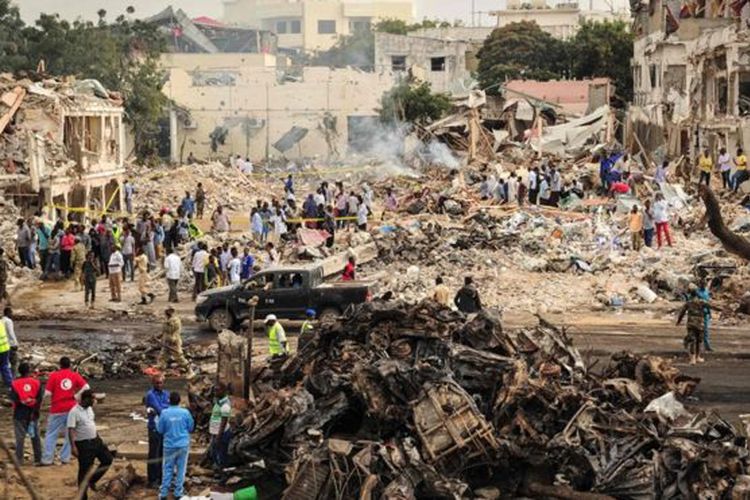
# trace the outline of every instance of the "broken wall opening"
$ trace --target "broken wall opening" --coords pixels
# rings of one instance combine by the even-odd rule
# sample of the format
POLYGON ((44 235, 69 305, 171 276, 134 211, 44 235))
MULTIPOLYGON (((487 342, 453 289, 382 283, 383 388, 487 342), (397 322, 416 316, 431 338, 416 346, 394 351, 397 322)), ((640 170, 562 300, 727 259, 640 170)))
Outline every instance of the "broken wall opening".
POLYGON ((119 182, 115 179, 111 179, 105 187, 105 203, 107 203, 106 209, 109 211, 114 211, 116 212, 121 211, 120 196, 119 192, 120 188, 119 182))
MULTIPOLYGON (((69 192, 68 197, 68 207, 73 207, 78 208, 86 206, 86 187, 80 184, 76 184, 69 192)), ((73 221, 82 222, 83 220, 83 212, 79 210, 69 210, 69 214, 68 219, 73 221)))
POLYGON ((102 207, 101 200, 103 196, 103 190, 102 186, 91 187, 87 208, 93 211, 100 211, 102 207))
POLYGON ((742 71, 737 74, 739 79, 738 84, 738 106, 740 115, 746 115, 750 114, 750 71, 742 71))
POLYGON ((685 91, 686 79, 686 65, 668 65, 667 70, 664 75, 664 85, 666 90, 674 89, 682 93, 685 91))

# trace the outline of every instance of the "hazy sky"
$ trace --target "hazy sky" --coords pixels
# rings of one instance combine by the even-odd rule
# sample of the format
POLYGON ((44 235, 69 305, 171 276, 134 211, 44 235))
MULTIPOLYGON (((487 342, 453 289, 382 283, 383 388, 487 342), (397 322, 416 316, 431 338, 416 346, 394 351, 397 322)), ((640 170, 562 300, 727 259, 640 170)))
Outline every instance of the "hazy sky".
MULTIPOLYGON (((20 7, 22 16, 27 23, 31 23, 38 18, 39 12, 60 13, 62 17, 72 20, 78 17, 93 20, 97 18, 96 13, 101 7, 108 11, 108 19, 114 19, 117 15, 125 13, 126 7, 133 6, 136 10, 136 17, 146 17, 156 13, 170 5, 182 9, 193 18, 203 15, 219 18, 223 16, 222 0, 14 0, 20 7)), ((468 26, 471 21, 472 0, 414 0, 416 19, 429 18, 437 18, 452 21, 461 18, 468 26)), ((502 8, 505 4, 505 0, 473 0, 476 11, 486 11, 502 8)), ((483 26, 491 26, 493 19, 483 13, 481 17, 483 26)), ((613 0, 594 0, 595 6, 613 0)), ((614 3, 627 5, 627 0, 614 0, 614 3)), ((558 0, 548 0, 552 4, 558 0)))

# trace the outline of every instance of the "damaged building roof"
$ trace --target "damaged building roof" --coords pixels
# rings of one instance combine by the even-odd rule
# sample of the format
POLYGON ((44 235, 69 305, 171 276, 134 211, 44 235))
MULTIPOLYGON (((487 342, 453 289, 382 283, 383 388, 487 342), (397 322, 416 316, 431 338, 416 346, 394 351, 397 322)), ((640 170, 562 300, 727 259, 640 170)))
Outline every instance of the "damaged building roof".
MULTIPOLYGON (((591 106, 591 87, 611 86, 611 81, 607 78, 596 78, 588 80, 570 80, 562 81, 554 80, 548 81, 526 80, 513 80, 506 83, 503 88, 508 91, 522 93, 540 100, 559 105, 564 113, 568 115, 580 116, 607 102, 596 103, 598 105, 591 106)), ((509 95, 508 98, 519 97, 516 95, 509 95)))
POLYGON ((170 48, 177 52, 218 53, 275 53, 277 46, 276 35, 271 32, 244 27, 228 26, 212 18, 203 16, 192 19, 183 11, 169 6, 159 13, 147 19, 146 22, 158 24, 164 32, 168 33, 173 41, 170 48))

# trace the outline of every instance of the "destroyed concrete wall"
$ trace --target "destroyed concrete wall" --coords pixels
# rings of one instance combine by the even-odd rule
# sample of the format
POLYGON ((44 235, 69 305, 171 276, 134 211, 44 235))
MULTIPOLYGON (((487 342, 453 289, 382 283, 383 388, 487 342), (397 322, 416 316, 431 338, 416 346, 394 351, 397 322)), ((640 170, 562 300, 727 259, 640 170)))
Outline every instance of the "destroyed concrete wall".
MULTIPOLYGON (((681 19, 675 31, 668 35, 658 29, 635 40, 633 61, 634 103, 629 112, 629 122, 634 125, 631 130, 648 130, 652 127, 663 135, 666 152, 673 156, 683 155, 694 160, 700 150, 707 147, 715 151, 721 146, 730 150, 748 145, 744 138, 747 134, 750 109, 750 79, 750 56, 746 48, 748 34, 745 28, 734 24, 729 18, 708 18, 704 19, 681 19)), ((640 149, 639 140, 644 149, 655 144, 646 137, 639 135, 637 140, 625 141, 633 144, 636 151, 640 149)))
POLYGON ((394 85, 394 76, 389 72, 367 73, 352 69, 334 69, 319 67, 304 67, 295 79, 281 77, 269 59, 246 58, 244 54, 236 54, 234 60, 225 54, 187 58, 169 56, 167 69, 169 77, 162 91, 190 115, 187 121, 173 120, 177 130, 172 135, 173 161, 184 160, 191 151, 199 158, 225 158, 230 154, 246 156, 255 162, 267 158, 300 158, 309 157, 328 158, 346 154, 350 123, 358 117, 375 116, 380 96, 394 85), (283 153, 272 146, 293 127, 305 128, 308 132, 302 140, 283 153), (216 153, 212 152, 210 135, 217 129, 226 132, 224 143, 218 145, 216 153), (217 77, 208 84, 194 76, 210 74, 217 77), (222 71, 231 75, 231 79, 220 78, 222 71))
POLYGON ((387 33, 375 32, 375 67, 379 70, 403 73, 410 72, 419 79, 430 83, 434 92, 445 92, 464 93, 466 89, 464 82, 470 78, 471 74, 466 65, 466 55, 472 48, 471 44, 465 41, 424 37, 411 35, 398 35, 387 33))
POLYGON ((68 217, 69 207, 102 209, 109 201, 111 208, 120 208, 121 194, 118 189, 124 177, 124 145, 126 133, 123 116, 122 98, 117 94, 108 92, 95 80, 68 81, 64 82, 50 79, 39 82, 24 80, 17 81, 7 74, 0 77, 1 102, 4 109, 0 158, 16 176, 10 180, 12 187, 9 193, 19 207, 28 212, 43 210, 50 217, 68 217))

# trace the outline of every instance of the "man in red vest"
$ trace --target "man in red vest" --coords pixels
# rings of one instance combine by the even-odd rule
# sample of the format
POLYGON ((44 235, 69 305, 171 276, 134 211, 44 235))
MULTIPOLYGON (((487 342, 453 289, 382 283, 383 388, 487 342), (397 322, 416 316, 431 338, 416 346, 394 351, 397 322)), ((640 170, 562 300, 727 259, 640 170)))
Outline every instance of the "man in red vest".
POLYGON ((19 463, 23 463, 25 438, 29 434, 33 448, 34 462, 37 466, 41 462, 42 454, 38 423, 42 399, 41 384, 39 380, 30 375, 30 365, 23 361, 18 368, 20 377, 12 381, 11 396, 13 403, 13 414, 16 449, 16 456, 19 463))

